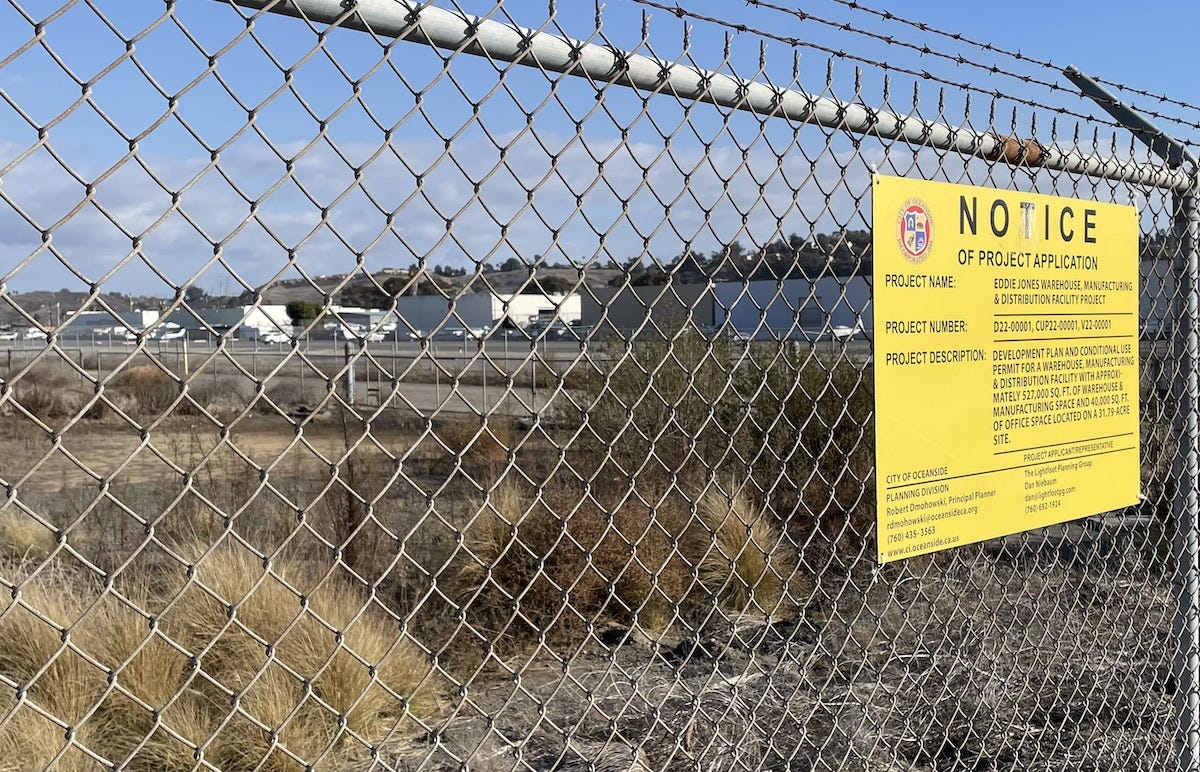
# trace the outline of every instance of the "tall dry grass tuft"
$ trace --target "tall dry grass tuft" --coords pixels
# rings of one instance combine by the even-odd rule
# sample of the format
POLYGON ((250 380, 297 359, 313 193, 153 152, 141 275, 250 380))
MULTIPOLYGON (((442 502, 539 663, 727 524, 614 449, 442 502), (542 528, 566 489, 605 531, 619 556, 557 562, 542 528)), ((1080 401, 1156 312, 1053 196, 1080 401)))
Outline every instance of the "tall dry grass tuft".
POLYGON ((107 595, 87 627, 82 629, 81 646, 113 674, 113 689, 105 698, 92 721, 98 734, 104 737, 105 755, 131 770, 188 769, 194 762, 194 744, 202 741, 211 729, 211 722, 199 721, 192 707, 197 697, 186 689, 190 658, 160 632, 152 629, 143 610, 151 608, 154 602, 142 591, 123 601, 107 595), (173 732, 191 739, 191 746, 169 741, 173 732), (156 713, 163 725, 156 728, 156 713))
POLYGON ((796 599, 806 598, 811 590, 811 579, 797 573, 798 558, 791 554, 779 530, 762 511, 753 506, 741 489, 729 493, 716 486, 711 486, 698 497, 696 508, 697 516, 686 531, 683 549, 697 567, 701 585, 727 610, 735 612, 751 612, 778 618, 792 616, 796 599))
MULTIPOLYGON (((160 635, 151 630, 144 616, 110 593, 103 594, 82 575, 65 572, 27 581, 21 593, 25 606, 10 604, 0 621, 0 673, 29 686, 29 700, 62 722, 76 727, 77 743, 130 770, 192 769, 195 748, 164 742, 171 730, 192 735, 194 742, 205 739, 186 710, 187 698, 171 703, 183 689, 189 660, 160 635), (63 645, 61 627, 69 632, 70 649, 63 645), (155 712, 159 713, 163 728, 155 729, 155 712)), ((50 760, 62 746, 65 729, 24 705, 3 732, 0 748, 12 748, 19 758, 50 760)), ((67 758, 78 756, 80 768, 96 769, 96 765, 74 749, 67 758)), ((130 599, 139 608, 149 604, 145 595, 130 599)))
MULTIPOLYGON (((268 571, 260 557, 239 546, 224 544, 197 561, 196 584, 185 588, 166 625, 191 649, 198 652, 205 675, 238 697, 241 712, 216 738, 213 751, 229 765, 278 770, 297 768, 295 759, 340 758, 413 726, 413 720, 431 718, 441 709, 442 699, 427 659, 382 609, 371 604, 361 590, 335 577, 320 577, 298 563, 276 560, 268 571)), ((221 702, 220 690, 211 689, 213 702, 221 702)))
MULTIPOLYGON (((335 576, 320 576, 295 563, 280 560, 267 569, 257 555, 243 547, 223 543, 206 554, 196 547, 194 574, 154 582, 157 594, 103 590, 79 572, 27 578, 16 600, 0 610, 0 675, 28 687, 28 701, 75 729, 76 742, 125 770, 191 770, 201 745, 208 762, 222 769, 292 770, 320 762, 334 767, 409 729, 415 720, 433 718, 443 705, 427 659, 382 608, 369 603, 365 594, 335 576)), ((10 757, 48 761, 63 747, 64 730, 24 705, 0 731, 0 749, 11 751, 10 757)))
MULTIPOLYGON (((67 748, 66 731, 62 726, 47 718, 27 704, 16 710, 7 723, 0 727, 0 772, 29 772, 33 770, 52 769, 56 772, 96 772, 100 767, 77 746, 67 748)), ((0 699, 0 716, 6 715, 15 703, 0 699)), ((78 740, 85 745, 87 737, 78 740)))
MULTIPOLYGON (((96 722, 87 718, 99 705, 107 688, 105 671, 90 662, 78 652, 86 650, 89 623, 97 617, 84 615, 88 604, 97 597, 94 586, 79 587, 70 574, 64 573, 27 579, 21 587, 18 600, 12 600, 0 610, 0 674, 27 687, 26 701, 0 733, 0 759, 20 761, 13 769, 43 768, 64 748, 66 730, 33 707, 30 703, 65 725, 75 726, 75 742, 99 753, 105 749, 96 722)), ((72 748, 55 764, 56 769, 80 770, 96 768, 79 749, 72 748)))
POLYGON ((0 559, 7 559, 22 563, 39 563, 47 559, 55 547, 56 541, 54 533, 28 516, 11 511, 0 511, 0 559))

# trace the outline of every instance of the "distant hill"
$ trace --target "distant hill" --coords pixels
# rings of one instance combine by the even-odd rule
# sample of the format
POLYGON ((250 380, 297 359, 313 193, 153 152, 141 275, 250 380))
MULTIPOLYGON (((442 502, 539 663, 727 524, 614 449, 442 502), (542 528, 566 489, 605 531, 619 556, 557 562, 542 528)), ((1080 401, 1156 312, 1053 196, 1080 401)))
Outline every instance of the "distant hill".
MULTIPOLYGON (((61 320, 67 319, 70 312, 83 309, 89 297, 87 292, 37 290, 28 292, 6 293, 0 296, 0 325, 7 327, 29 327, 29 320, 19 312, 15 306, 34 318, 43 326, 54 326, 61 320)), ((119 293, 101 293, 98 299, 114 311, 157 309, 168 303, 167 299, 144 296, 130 296, 119 293)), ((103 310, 104 306, 94 300, 87 310, 103 310)))

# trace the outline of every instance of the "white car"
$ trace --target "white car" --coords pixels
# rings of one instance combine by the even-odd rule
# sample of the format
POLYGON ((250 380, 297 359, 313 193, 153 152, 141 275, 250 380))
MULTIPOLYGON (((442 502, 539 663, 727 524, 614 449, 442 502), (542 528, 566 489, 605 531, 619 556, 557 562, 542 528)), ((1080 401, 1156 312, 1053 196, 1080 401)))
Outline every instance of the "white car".
POLYGON ((488 332, 488 328, 484 327, 469 328, 455 327, 445 327, 438 331, 438 335, 469 339, 480 339, 486 336, 488 332))
POLYGON ((4 331, 0 333, 0 340, 16 340, 20 335, 15 331, 4 331))
POLYGON ((47 334, 44 330, 30 326, 23 335, 24 340, 44 340, 47 338, 47 334))

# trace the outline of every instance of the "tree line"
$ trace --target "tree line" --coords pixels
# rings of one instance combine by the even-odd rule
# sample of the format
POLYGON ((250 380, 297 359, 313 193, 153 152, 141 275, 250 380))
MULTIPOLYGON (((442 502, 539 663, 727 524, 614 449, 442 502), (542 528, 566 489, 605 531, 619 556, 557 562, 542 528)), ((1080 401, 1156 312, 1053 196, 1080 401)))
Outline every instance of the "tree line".
MULTIPOLYGON (((686 248, 666 261, 638 254, 622 263, 612 258, 602 267, 621 272, 608 283, 613 286, 645 286, 681 283, 775 280, 829 276, 871 275, 873 268, 872 231, 865 229, 850 229, 804 236, 794 233, 761 246, 747 247, 736 239, 707 253, 686 248)), ((378 286, 373 282, 357 282, 340 291, 339 302, 352 306, 380 307, 389 305, 394 297, 446 295, 456 294, 454 279, 469 276, 474 269, 439 265, 423 270, 416 264, 394 272, 378 286)), ((496 265, 484 262, 478 269, 484 274, 521 272, 533 274, 520 292, 527 294, 569 293, 577 288, 577 282, 563 277, 537 273, 542 270, 579 270, 577 266, 547 262, 539 255, 529 261, 513 256, 496 265)), ((1169 230, 1159 229, 1140 237, 1139 254, 1141 260, 1170 260, 1177 254, 1178 238, 1169 230)), ((478 284, 476 291, 486 290, 486 285, 478 284)))

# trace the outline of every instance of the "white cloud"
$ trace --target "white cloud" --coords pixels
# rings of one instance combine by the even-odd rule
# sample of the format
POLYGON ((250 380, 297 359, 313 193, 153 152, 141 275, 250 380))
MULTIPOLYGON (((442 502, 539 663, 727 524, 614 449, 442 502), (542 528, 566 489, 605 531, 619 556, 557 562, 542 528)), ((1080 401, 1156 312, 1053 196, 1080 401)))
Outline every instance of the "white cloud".
MULTIPOLYGON (((859 142, 809 126, 798 129, 739 114, 700 140, 694 132, 678 129, 670 142, 653 140, 646 131, 624 141, 601 120, 577 134, 553 128, 488 136, 480 131, 465 131, 446 153, 443 141, 430 132, 395 138, 386 146, 368 142, 267 142, 248 135, 220 154, 217 167, 185 145, 168 154, 161 146, 140 156, 156 177, 180 189, 177 212, 168 193, 131 159, 94 187, 94 204, 86 201, 85 188, 45 151, 37 151, 4 174, 2 191, 13 203, 0 202, 0 256, 6 271, 43 248, 39 228, 53 228, 52 244, 63 258, 93 281, 130 257, 135 234, 143 254, 174 282, 183 282, 212 258, 215 241, 237 273, 253 285, 277 273, 292 249, 300 266, 314 275, 352 270, 356 251, 367 250, 368 268, 405 265, 415 257, 453 265, 549 253, 550 259, 603 262, 644 254, 646 241, 657 260, 671 259, 686 241, 706 252, 733 238, 758 246, 789 233, 868 227, 871 170, 1008 187, 1033 184, 1024 172, 896 143, 859 142)), ((10 276, 9 287, 24 289, 65 284, 66 271, 44 258, 10 276)), ((1047 192, 1117 196, 1106 183, 1083 182, 1061 175, 1041 175, 1037 186, 1047 192)), ((129 267, 113 289, 163 294, 168 289, 146 269, 129 267)), ((0 169, 24 150, 11 142, 0 145, 0 169)), ((701 119, 714 128, 713 113, 701 119)))

